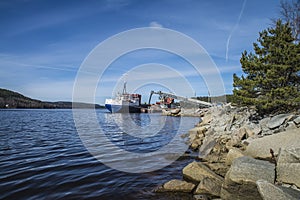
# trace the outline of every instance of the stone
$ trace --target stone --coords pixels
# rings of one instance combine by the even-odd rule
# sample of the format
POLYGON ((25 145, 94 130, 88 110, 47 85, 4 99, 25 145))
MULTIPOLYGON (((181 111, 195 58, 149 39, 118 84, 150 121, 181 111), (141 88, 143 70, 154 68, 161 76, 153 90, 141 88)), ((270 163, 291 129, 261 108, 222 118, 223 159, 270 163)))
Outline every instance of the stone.
POLYGON ((292 121, 297 125, 299 125, 300 123, 300 116, 299 116, 297 117, 292 121))
POLYGON ((189 137, 190 134, 188 133, 183 133, 185 134, 181 134, 180 137, 184 139, 188 137, 189 137))
POLYGON ((209 199, 206 195, 198 194, 196 195, 195 195, 192 197, 196 200, 209 200, 209 199))
POLYGON ((201 118, 202 121, 200 123, 201 126, 205 125, 210 124, 210 123, 212 120, 213 119, 211 113, 207 113, 204 117, 201 118))
POLYGON ((226 157, 225 163, 227 164, 225 165, 231 165, 234 159, 244 156, 244 155, 241 150, 240 150, 236 148, 231 148, 233 149, 230 149, 226 157))
MULTIPOLYGON (((300 194, 300 192, 295 190, 292 193, 291 191, 287 192, 287 190, 288 188, 279 187, 264 180, 259 180, 255 183, 257 183, 257 187, 260 194, 263 200, 299 200, 300 194)), ((292 190, 291 188, 290 190, 292 190)))
POLYGON ((226 129, 226 125, 221 126, 223 125, 216 125, 218 126, 214 125, 212 128, 213 132, 216 133, 221 133, 225 131, 226 129))
POLYGON ((233 114, 230 118, 230 120, 226 123, 227 125, 225 129, 225 130, 230 131, 236 119, 237 119, 236 114, 233 114))
POLYGON ((283 132, 261 138, 258 138, 251 141, 249 141, 249 144, 244 152, 244 154, 255 158, 267 159, 271 157, 270 151, 270 147, 274 151, 275 155, 278 155, 279 149, 282 148, 293 148, 300 147, 300 128, 289 130, 283 132))
POLYGON ((300 187, 300 146, 299 148, 287 149, 281 149, 278 156, 277 167, 277 181, 290 184, 294 184, 298 187, 300 187))
POLYGON ((209 194, 213 196, 220 196, 221 187, 223 182, 218 180, 207 177, 201 181, 194 192, 194 194, 209 194))
POLYGON ((227 149, 230 149, 234 147, 238 147, 241 143, 241 140, 239 136, 235 135, 233 135, 230 140, 225 144, 227 145, 225 145, 227 149))
POLYGON ((263 160, 257 160, 247 156, 243 156, 238 158, 234 160, 230 168, 225 177, 225 180, 222 186, 221 193, 221 198, 225 200, 238 199, 252 200, 261 199, 260 195, 256 186, 256 181, 262 179, 272 183, 275 178, 275 165, 263 160))
POLYGON ((259 135, 262 131, 260 126, 257 124, 253 123, 249 123, 248 126, 248 128, 251 132, 252 130, 253 136, 251 133, 247 135, 249 136, 247 137, 251 137, 259 135))
POLYGON ((202 140, 200 138, 196 138, 198 139, 193 140, 190 146, 192 146, 190 147, 194 150, 198 149, 198 147, 202 144, 202 140))
POLYGON ((170 192, 168 191, 175 192, 181 192, 190 193, 194 189, 196 185, 192 183, 181 180, 173 179, 164 184, 164 185, 156 191, 161 192, 170 192))
POLYGON ((202 127, 194 127, 194 128, 189 130, 189 133, 192 134, 198 135, 200 137, 204 137, 204 134, 207 130, 208 129, 204 126, 200 126, 202 127))
POLYGON ((287 119, 287 118, 291 116, 290 114, 280 114, 278 115, 277 115, 273 117, 269 120, 267 124, 268 128, 273 129, 277 128, 283 124, 287 119))
POLYGON ((246 139, 248 137, 248 133, 246 128, 244 127, 243 127, 239 129, 236 135, 237 135, 240 141, 243 139, 246 139))
POLYGON ((288 121, 290 122, 286 122, 288 123, 286 125, 288 126, 284 129, 287 130, 296 129, 297 128, 296 124, 292 121, 288 121))
POLYGON ((209 169, 210 169, 218 175, 223 176, 221 177, 225 177, 225 176, 229 168, 225 163, 221 162, 214 163, 204 162, 206 163, 202 163, 209 167, 209 169))
POLYGON ((207 128, 205 127, 196 127, 190 130, 189 131, 189 140, 191 145, 190 145, 193 150, 199 149, 198 148, 202 143, 202 141, 205 135, 204 135, 207 130, 207 128))
POLYGON ((267 125, 270 120, 270 117, 265 117, 267 118, 262 118, 264 119, 260 120, 259 124, 262 131, 264 132, 269 130, 269 127, 268 129, 267 125))
POLYGON ((195 127, 195 128, 189 130, 189 138, 190 142, 191 142, 197 138, 198 134, 197 133, 197 128, 199 127, 195 127))
POLYGON ((252 137, 256 135, 258 135, 258 133, 256 133, 260 131, 256 130, 253 130, 248 127, 245 127, 246 136, 247 138, 252 137))
POLYGON ((207 162, 212 163, 219 163, 219 162, 223 163, 225 162, 226 154, 222 153, 218 153, 215 152, 211 153, 205 157, 206 158, 201 160, 207 162))
POLYGON ((216 174, 206 166, 203 164, 199 162, 195 162, 195 161, 183 168, 183 175, 184 179, 189 180, 193 182, 198 183, 206 177, 209 177, 217 180, 222 182, 223 180, 223 178, 216 174))
POLYGON ((206 159, 204 158, 209 154, 216 144, 216 140, 215 140, 213 135, 209 135, 205 137, 200 148, 199 149, 199 155, 198 157, 202 159, 206 159))

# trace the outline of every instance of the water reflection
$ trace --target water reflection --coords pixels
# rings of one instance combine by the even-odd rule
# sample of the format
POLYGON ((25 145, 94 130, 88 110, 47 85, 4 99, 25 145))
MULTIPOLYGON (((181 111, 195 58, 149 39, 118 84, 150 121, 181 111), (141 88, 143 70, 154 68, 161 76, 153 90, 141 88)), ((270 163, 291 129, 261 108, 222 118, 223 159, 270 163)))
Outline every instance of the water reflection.
POLYGON ((114 144, 127 151, 142 153, 148 152, 155 151, 164 146, 168 144, 173 138, 176 134, 176 129, 177 131, 180 124, 181 118, 177 118, 166 116, 162 116, 159 114, 138 114, 130 113, 132 114, 118 113, 105 113, 105 123, 101 123, 101 127, 104 131, 109 140, 113 142, 114 144), (133 122, 136 125, 132 126, 133 122))

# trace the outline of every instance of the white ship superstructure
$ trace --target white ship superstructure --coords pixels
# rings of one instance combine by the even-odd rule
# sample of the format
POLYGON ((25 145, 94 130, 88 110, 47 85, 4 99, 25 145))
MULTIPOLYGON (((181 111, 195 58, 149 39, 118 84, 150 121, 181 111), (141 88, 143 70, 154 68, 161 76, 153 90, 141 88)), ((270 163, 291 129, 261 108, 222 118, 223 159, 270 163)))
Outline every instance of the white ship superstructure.
POLYGON ((116 98, 112 99, 106 99, 105 104, 105 106, 109 111, 113 113, 120 112, 140 112, 141 110, 140 106, 141 104, 141 95, 139 94, 131 94, 127 93, 126 88, 126 83, 125 81, 122 94, 118 94, 116 98))

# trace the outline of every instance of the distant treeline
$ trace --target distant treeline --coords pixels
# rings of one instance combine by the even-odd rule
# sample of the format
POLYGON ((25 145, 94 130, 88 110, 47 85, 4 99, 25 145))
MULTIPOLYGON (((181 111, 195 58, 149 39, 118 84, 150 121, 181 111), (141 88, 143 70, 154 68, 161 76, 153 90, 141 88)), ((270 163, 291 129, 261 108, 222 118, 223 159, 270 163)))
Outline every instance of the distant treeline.
MULTIPOLYGON (((211 97, 205 96, 202 96, 198 97, 193 97, 191 98, 195 99, 207 102, 211 102, 211 97)), ((227 94, 225 95, 226 97, 226 102, 229 103, 233 102, 233 95, 231 94, 227 94)))
MULTIPOLYGON (((60 102, 47 102, 29 98, 19 93, 11 91, 6 89, 1 89, 0 87, 0 108, 21 108, 42 109, 68 109, 72 108, 72 102, 58 101, 60 102)), ((97 104, 80 103, 76 103, 76 108, 103 108, 103 107, 97 104)))

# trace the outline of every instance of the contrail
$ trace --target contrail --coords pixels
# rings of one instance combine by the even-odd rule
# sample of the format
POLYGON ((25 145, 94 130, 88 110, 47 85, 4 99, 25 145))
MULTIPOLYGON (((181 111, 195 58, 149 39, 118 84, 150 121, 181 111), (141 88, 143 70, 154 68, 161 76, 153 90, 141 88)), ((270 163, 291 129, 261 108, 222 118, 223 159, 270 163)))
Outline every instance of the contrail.
POLYGON ((229 45, 233 32, 235 31, 238 26, 241 19, 242 15, 244 11, 244 10, 247 0, 244 0, 241 11, 240 12, 238 19, 235 25, 231 31, 228 37, 226 47, 226 62, 228 61, 228 57, 229 45))
MULTIPOLYGON (((8 63, 14 64, 20 66, 35 68, 40 69, 45 69, 56 70, 60 71, 73 72, 78 72, 79 69, 75 69, 65 68, 65 67, 63 68, 48 66, 43 65, 29 64, 17 62, 10 62, 8 63)), ((90 74, 94 75, 95 74, 94 72, 82 71, 81 72, 83 73, 90 74)))

